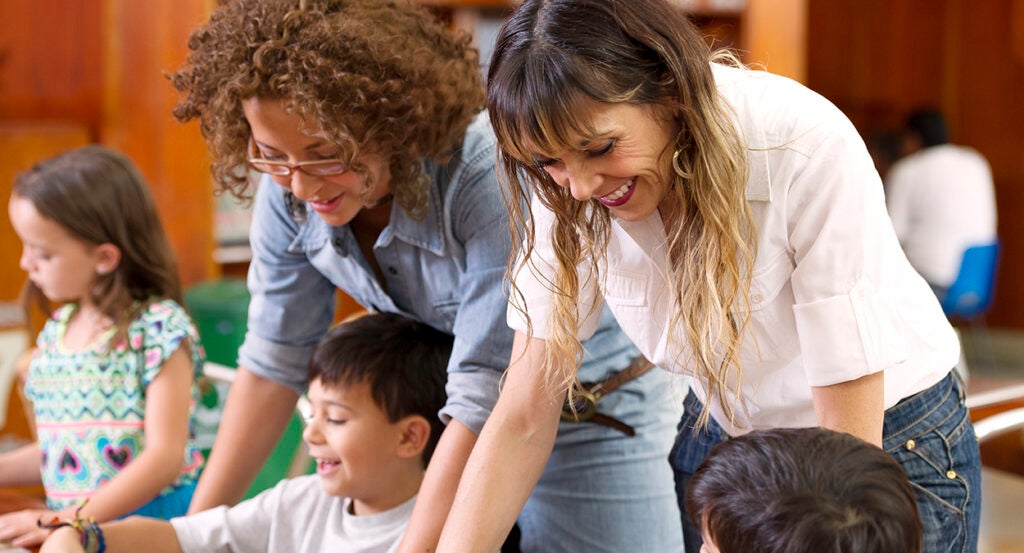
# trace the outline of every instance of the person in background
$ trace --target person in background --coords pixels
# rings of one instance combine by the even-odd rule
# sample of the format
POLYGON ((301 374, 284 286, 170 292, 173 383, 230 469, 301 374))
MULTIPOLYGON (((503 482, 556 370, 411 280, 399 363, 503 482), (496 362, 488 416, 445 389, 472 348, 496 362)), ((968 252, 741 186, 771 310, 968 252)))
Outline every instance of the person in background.
POLYGON ((865 144, 884 185, 888 174, 892 166, 901 156, 901 135, 896 131, 885 128, 877 128, 865 134, 865 144))
POLYGON ((695 526, 702 529, 704 540, 703 553, 920 553, 922 530, 915 498, 915 490, 901 466, 883 450, 851 435, 820 428, 757 430, 716 445, 695 471, 686 494, 687 509, 695 526))
MULTIPOLYGON (((174 113, 181 122, 197 119, 213 154, 213 175, 222 190, 255 195, 250 241, 253 253, 247 280, 251 293, 248 329, 212 452, 190 508, 192 512, 238 501, 280 436, 307 380, 304 368, 314 346, 332 322, 335 292, 339 287, 368 310, 403 314, 454 336, 454 350, 448 365, 448 400, 440 413, 447 425, 426 476, 401 550, 419 552, 435 547, 465 462, 498 396, 500 380, 511 359, 513 334, 505 320, 506 299, 503 278, 512 246, 495 165, 495 139, 483 108, 484 93, 478 58, 467 37, 437 21, 425 8, 404 0, 232 0, 222 3, 189 41, 191 53, 172 81, 183 96, 174 113), (254 187, 246 166, 260 177, 254 187)), ((587 421, 562 423, 552 457, 519 519, 523 552, 682 551, 680 523, 667 462, 677 407, 667 376, 653 370, 605 311, 584 356, 580 377, 601 399, 587 421)), ((520 479, 519 466, 504 465, 505 478, 520 479)))
POLYGON ((94 527, 60 529, 45 542, 42 552, 84 552, 83 544, 101 533, 108 553, 308 552, 383 553, 395 551, 411 514, 425 470, 444 427, 436 413, 445 403, 446 366, 453 345, 451 336, 398 314, 368 314, 333 328, 317 347, 309 363, 309 401, 311 410, 302 436, 317 464, 317 474, 287 480, 231 508, 224 506, 168 521, 137 517, 94 527))
POLYGON ((992 172, 986 159, 974 149, 949 143, 947 127, 943 116, 937 109, 915 111, 907 119, 902 136, 903 157, 893 164, 886 180, 886 201, 893 226, 909 261, 931 286, 941 300, 957 277, 965 250, 972 246, 991 243, 996 240, 997 216, 992 172))
MULTIPOLYGON (((952 373, 959 349, 955 334, 930 289, 909 264, 888 221, 880 179, 862 139, 848 119, 830 102, 792 80, 742 67, 727 55, 713 52, 679 6, 670 0, 525 0, 500 29, 488 76, 488 108, 498 141, 514 229, 524 228, 513 265, 508 321, 516 330, 514 353, 501 396, 469 459, 438 549, 443 553, 489 551, 508 529, 551 450, 562 397, 579 394, 573 383, 579 358, 603 308, 609 306, 625 332, 654 365, 693 377, 671 460, 681 501, 694 471, 714 444, 762 428, 819 426, 851 434, 883 448, 900 462, 918 492, 926 552, 975 549, 981 510, 980 456, 961 386, 952 373)), ((687 551, 700 550, 701 534, 686 520, 687 551)))
POLYGON ((49 511, 26 511, 0 516, 0 540, 26 547, 40 543, 50 531, 36 524, 79 516, 105 521, 131 514, 168 518, 186 513, 203 459, 191 440, 191 407, 197 397, 196 379, 202 372, 202 354, 195 326, 182 307, 177 265, 145 180, 133 163, 120 153, 91 144, 42 162, 17 177, 8 206, 10 220, 23 245, 20 267, 29 274, 25 297, 49 314, 49 302, 59 303, 40 333, 30 363, 25 390, 32 404, 38 442, 0 456, 0 485, 44 484, 49 511))

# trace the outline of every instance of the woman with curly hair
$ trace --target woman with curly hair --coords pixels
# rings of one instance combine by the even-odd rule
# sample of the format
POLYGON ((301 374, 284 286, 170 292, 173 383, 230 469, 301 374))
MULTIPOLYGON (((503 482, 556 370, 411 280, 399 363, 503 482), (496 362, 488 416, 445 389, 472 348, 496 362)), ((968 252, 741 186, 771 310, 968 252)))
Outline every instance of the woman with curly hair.
MULTIPOLYGON (((488 107, 508 181, 513 230, 523 229, 514 267, 509 322, 517 330, 513 358, 503 392, 468 461, 439 551, 489 551, 511 523, 532 482, 505 478, 500 466, 513 462, 524 475, 540 474, 559 414, 551 399, 572 392, 579 359, 601 310, 608 306, 641 352, 658 366, 693 377, 671 460, 681 500, 691 474, 714 443, 762 428, 820 426, 849 433, 884 448, 901 463, 917 490, 926 551, 971 551, 976 546, 980 507, 980 460, 961 385, 951 370, 958 358, 958 341, 928 285, 909 265, 887 217, 880 179, 862 140, 849 120, 824 98, 788 79, 744 68, 711 50, 681 10, 669 0, 525 0, 499 32, 488 78, 488 107)), ((700 550, 700 530, 685 527, 689 552, 700 550)))
MULTIPOLYGON (((511 250, 507 216, 496 174, 495 138, 483 109, 484 93, 477 55, 466 37, 445 28, 424 8, 396 0, 235 0, 223 3, 190 39, 191 56, 171 80, 184 95, 174 113, 181 122, 197 118, 213 155, 213 174, 221 189, 245 196, 249 190, 249 167, 263 174, 255 191, 248 329, 211 457, 196 490, 192 511, 238 500, 280 436, 298 396, 307 386, 305 367, 315 344, 332 322, 334 289, 341 288, 369 310, 402 313, 455 336, 454 348, 448 368, 448 402, 439 415, 448 424, 428 470, 402 549, 409 552, 434 548, 466 460, 499 395, 499 381, 511 358, 513 335, 505 320, 507 304, 502 281, 511 250)), ((605 384, 587 422, 563 422, 552 457, 519 520, 523 551, 682 551, 682 536, 667 458, 673 432, 672 393, 665 376, 654 371, 606 313, 588 347, 581 379, 605 384)), ((515 463, 501 469, 508 479, 526 478, 515 463)), ((338 470, 332 459, 320 459, 320 470, 338 470)))

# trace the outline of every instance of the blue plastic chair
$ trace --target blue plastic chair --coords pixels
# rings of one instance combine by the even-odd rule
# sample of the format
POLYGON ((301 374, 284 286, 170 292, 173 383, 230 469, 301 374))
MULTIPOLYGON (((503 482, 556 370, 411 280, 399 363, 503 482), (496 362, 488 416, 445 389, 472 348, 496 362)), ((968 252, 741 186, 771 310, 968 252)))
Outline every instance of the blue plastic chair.
POLYGON ((993 243, 969 247, 964 253, 958 275, 941 302, 943 310, 950 319, 972 320, 984 315, 991 306, 1000 251, 1000 245, 998 240, 993 243))
POLYGON ((994 367, 994 358, 989 333, 984 317, 992 305, 1001 245, 997 239, 993 243, 969 247, 964 253, 958 275, 941 302, 942 309, 951 321, 963 321, 969 324, 971 330, 968 341, 964 343, 966 353, 973 350, 976 357, 988 370, 994 367))

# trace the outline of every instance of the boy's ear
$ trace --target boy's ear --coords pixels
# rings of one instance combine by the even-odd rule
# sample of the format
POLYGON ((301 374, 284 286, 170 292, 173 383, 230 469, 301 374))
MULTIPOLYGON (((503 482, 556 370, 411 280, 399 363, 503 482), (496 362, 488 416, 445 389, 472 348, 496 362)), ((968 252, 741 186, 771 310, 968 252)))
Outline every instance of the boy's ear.
POLYGON ((121 258, 121 251, 117 246, 111 243, 103 243, 96 247, 95 256, 96 254, 96 272, 101 275, 106 275, 112 273, 119 265, 121 258))
POLYGON ((410 415, 400 421, 401 429, 401 435, 399 444, 396 452, 400 457, 409 458, 420 456, 429 440, 431 429, 430 423, 423 417, 419 415, 410 415))

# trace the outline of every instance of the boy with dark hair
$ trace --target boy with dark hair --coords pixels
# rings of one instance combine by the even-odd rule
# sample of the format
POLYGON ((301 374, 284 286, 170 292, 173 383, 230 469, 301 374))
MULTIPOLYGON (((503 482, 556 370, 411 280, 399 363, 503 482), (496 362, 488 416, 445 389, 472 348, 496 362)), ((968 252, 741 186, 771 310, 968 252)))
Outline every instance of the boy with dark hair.
POLYGON ((368 315, 340 325, 327 334, 311 357, 308 399, 312 409, 302 436, 317 464, 317 474, 282 481, 276 487, 232 508, 221 506, 193 515, 165 521, 137 517, 100 526, 84 521, 53 533, 41 551, 99 551, 103 542, 107 552, 210 552, 335 551, 381 553, 394 551, 405 529, 428 462, 443 428, 437 414, 445 402, 446 368, 453 338, 424 324, 398 315, 385 313, 368 315))
POLYGON ((914 491, 903 468, 883 450, 851 435, 822 428, 796 428, 754 431, 717 445, 697 469, 686 493, 687 509, 697 527, 702 529, 704 542, 700 553, 920 553, 922 532, 914 491))

